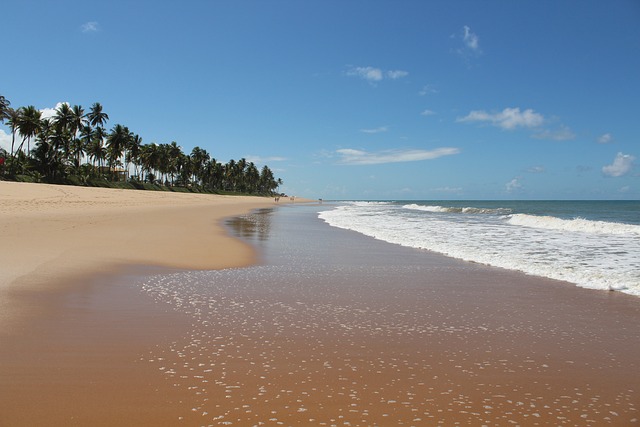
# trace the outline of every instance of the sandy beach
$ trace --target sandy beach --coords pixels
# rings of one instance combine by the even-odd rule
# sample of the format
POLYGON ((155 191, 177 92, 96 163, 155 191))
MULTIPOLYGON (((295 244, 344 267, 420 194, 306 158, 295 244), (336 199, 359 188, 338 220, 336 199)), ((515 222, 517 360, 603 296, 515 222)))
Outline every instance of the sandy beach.
POLYGON ((0 182, 0 226, 2 261, 2 274, 0 278, 0 301, 1 322, 13 317, 20 308, 6 304, 8 292, 35 288, 46 291, 55 283, 88 274, 111 272, 126 265, 140 265, 187 269, 210 269, 247 265, 253 262, 254 252, 245 244, 229 237, 219 223, 222 218, 247 212, 257 207, 273 205, 273 200, 266 198, 122 190, 5 182, 0 182))
POLYGON ((2 271, 0 278, 0 408, 0 425, 57 425, 69 425, 74 410, 64 406, 65 401, 74 409, 85 407, 84 413, 93 412, 92 424, 113 425, 114 418, 100 413, 118 414, 117 419, 158 420, 139 408, 150 405, 158 415, 163 413, 162 405, 149 403, 146 380, 140 378, 139 369, 130 363, 146 346, 157 344, 158 330, 164 333, 180 324, 174 316, 165 319, 128 287, 118 285, 116 279, 141 266, 158 269, 213 269, 248 265, 255 261, 255 251, 247 244, 228 236, 220 221, 225 217, 247 213, 256 208, 273 205, 273 199, 267 198, 122 190, 5 182, 0 182, 0 247, 2 271), (75 291, 92 296, 96 285, 110 291, 90 309, 84 300, 69 305, 75 291), (96 382, 106 384, 103 393, 82 387, 96 382), (120 399, 119 407, 132 409, 120 411, 107 402, 120 399), (55 396, 62 397, 66 392, 69 397, 45 403, 55 396), (145 414, 142 419, 134 417, 141 412, 145 414))
MULTIPOLYGON (((29 264, 11 252, 12 261, 23 270, 2 288, 15 313, 26 310, 30 313, 3 323, 0 352, 0 426, 129 425, 133 426, 304 425, 396 426, 401 425, 574 426, 637 425, 639 421, 640 345, 640 305, 637 298, 620 293, 585 290, 565 283, 460 261, 424 251, 401 247, 329 226, 317 218, 318 205, 274 206, 273 201, 184 196, 179 207, 170 195, 142 195, 163 200, 131 200, 131 207, 119 208, 119 195, 87 189, 102 198, 93 209, 98 222, 72 208, 79 195, 59 195, 55 186, 51 203, 43 220, 61 225, 50 239, 35 249, 41 262, 29 264), (95 247, 74 230, 91 230, 108 242, 123 239, 120 222, 134 223, 132 248, 124 250, 117 242, 100 257, 84 253, 95 247), (178 218, 187 218, 173 232, 182 236, 170 251, 157 231, 178 218), (256 207, 253 213, 224 223, 234 237, 227 236, 219 218, 244 214, 256 207), (55 246, 58 237, 70 235, 68 242, 55 246), (203 248, 215 258, 212 262, 202 255, 203 248), (78 259, 61 263, 71 253, 78 259), (47 274, 63 280, 44 281, 47 274)), ((19 187, 14 186, 2 214, 18 228, 33 230, 19 201, 19 187)), ((34 228, 46 236, 48 227, 34 228)), ((22 239, 37 239, 25 231, 22 239)))

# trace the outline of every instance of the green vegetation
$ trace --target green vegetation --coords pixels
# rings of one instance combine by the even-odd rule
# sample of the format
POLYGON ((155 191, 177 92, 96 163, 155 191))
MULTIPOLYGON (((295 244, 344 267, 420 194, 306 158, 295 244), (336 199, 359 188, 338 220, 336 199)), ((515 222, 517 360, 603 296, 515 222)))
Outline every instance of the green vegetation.
POLYGON ((106 124, 109 119, 100 103, 94 103, 88 112, 78 105, 61 104, 52 118, 42 118, 40 111, 33 106, 12 109, 8 100, 0 94, 0 123, 6 122, 11 131, 12 140, 10 152, 0 148, 0 178, 17 181, 58 183, 62 184, 155 190, 183 191, 234 194, 273 195, 282 183, 281 179, 276 179, 267 165, 260 170, 251 162, 242 159, 221 164, 209 155, 206 150, 196 147, 189 154, 185 154, 176 142, 165 144, 143 144, 142 138, 121 124, 116 124, 107 132, 106 124))

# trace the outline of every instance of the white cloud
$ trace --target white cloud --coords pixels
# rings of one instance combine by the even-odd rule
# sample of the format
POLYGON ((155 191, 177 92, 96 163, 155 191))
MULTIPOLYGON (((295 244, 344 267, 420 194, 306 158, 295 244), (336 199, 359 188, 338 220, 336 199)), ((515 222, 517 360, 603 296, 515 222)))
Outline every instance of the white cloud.
POLYGON ((369 67, 355 67, 348 70, 347 73, 348 76, 354 76, 359 77, 366 80, 370 82, 375 82, 383 80, 383 73, 381 69, 368 66, 369 67))
POLYGON ((471 31, 470 27, 465 25, 463 28, 463 42, 467 48, 473 51, 479 51, 480 49, 479 43, 479 39, 477 35, 471 31))
POLYGON ((438 90, 433 87, 435 86, 431 85, 426 85, 417 93, 421 96, 425 96, 429 94, 436 93, 438 93, 438 90))
MULTIPOLYGON (((461 37, 463 46, 457 49, 457 53, 462 57, 466 59, 479 56, 482 54, 482 50, 480 46, 479 39, 478 35, 472 31, 469 26, 465 25, 462 29, 462 33, 461 37)), ((453 35, 452 38, 458 39, 458 35, 453 35)))
POLYGON ((381 81, 385 78, 393 80, 399 79, 407 76, 408 72, 400 70, 394 70, 384 71, 379 68, 369 66, 365 67, 352 67, 346 71, 347 76, 352 76, 361 78, 373 84, 377 82, 381 81))
POLYGON ((51 118, 55 116, 57 110, 64 104, 71 105, 67 102, 58 102, 54 108, 45 108, 40 110, 42 119, 47 119, 51 118))
POLYGON ((613 136, 609 133, 606 133, 598 137, 597 142, 601 144, 608 144, 614 142, 614 140, 613 136))
POLYGON ((602 170, 603 174, 608 176, 617 177, 622 176, 630 172, 633 167, 633 163, 635 159, 635 157, 631 155, 619 152, 616 156, 612 164, 603 167, 602 170))
POLYGON ((371 134, 386 132, 388 131, 388 127, 387 126, 383 126, 381 127, 370 129, 361 129, 360 132, 371 134))
POLYGON ((568 127, 563 125, 559 129, 553 130, 544 130, 533 135, 534 138, 541 139, 547 139, 559 141, 562 141, 575 139, 575 134, 568 127))
POLYGON ((542 166, 534 166, 527 169, 526 172, 533 173, 541 173, 545 172, 545 168, 542 166))
POLYGON ((98 22, 94 21, 90 21, 85 23, 81 25, 81 31, 84 33, 90 33, 99 31, 99 26, 98 22))
POLYGON ((509 193, 516 192, 522 189, 523 187, 518 178, 515 178, 505 184, 506 190, 509 193))
POLYGON ((434 111, 427 109, 423 111, 420 114, 424 116, 429 116, 437 114, 434 111))
POLYGON ((619 193, 628 193, 630 190, 630 186, 624 186, 619 189, 618 190, 619 193))
POLYGON ((394 80, 405 77, 409 74, 408 72, 400 70, 392 70, 386 72, 387 77, 393 80, 394 80))
POLYGON ((430 160, 449 155, 459 154, 460 150, 458 148, 446 147, 430 150, 385 150, 377 152, 369 152, 361 150, 351 149, 340 149, 335 152, 341 157, 340 164, 357 165, 369 165, 391 163, 419 161, 430 160))
POLYGON ((495 126, 508 130, 512 130, 519 127, 532 128, 540 126, 544 123, 544 117, 540 114, 530 109, 522 111, 517 107, 515 108, 506 108, 501 112, 491 114, 483 110, 472 110, 467 116, 457 119, 458 122, 488 122, 495 126))
POLYGON ((10 153, 12 136, 11 134, 7 134, 3 129, 0 129, 0 148, 1 148, 7 151, 7 153, 10 153))

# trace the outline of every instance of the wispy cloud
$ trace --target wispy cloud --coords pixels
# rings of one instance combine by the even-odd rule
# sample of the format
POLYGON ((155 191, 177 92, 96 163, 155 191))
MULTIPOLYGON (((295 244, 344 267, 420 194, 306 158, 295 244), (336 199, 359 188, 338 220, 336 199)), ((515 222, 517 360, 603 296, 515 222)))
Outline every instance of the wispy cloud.
POLYGON ((545 172, 545 168, 542 166, 532 166, 526 170, 526 172, 531 173, 541 173, 545 172))
POLYGON ((573 140, 577 136, 566 126, 562 125, 560 128, 553 130, 543 130, 533 135, 534 138, 539 139, 544 139, 560 141, 573 140))
POLYGON ((604 133, 606 134, 601 135, 597 138, 597 142, 600 144, 606 144, 613 143, 614 141, 612 134, 608 133, 604 133))
POLYGON ((340 149, 335 152, 341 157, 339 163, 347 165, 370 165, 390 163, 408 162, 430 160, 445 156, 457 154, 461 151, 457 148, 449 147, 444 147, 431 150, 419 150, 415 149, 399 150, 386 150, 375 152, 368 152, 363 150, 349 149, 340 149))
POLYGON ((464 25, 461 32, 461 35, 454 35, 451 37, 462 41, 462 46, 456 50, 457 54, 466 59, 470 59, 472 57, 476 57, 480 56, 483 52, 480 46, 480 41, 478 35, 472 31, 470 27, 466 25, 464 25))
POLYGON ((372 84, 379 82, 386 78, 386 79, 395 80, 406 77, 409 73, 401 70, 395 70, 383 71, 382 69, 369 66, 365 67, 351 67, 346 72, 346 76, 358 77, 367 81, 372 84))
POLYGON ((506 130, 512 130, 520 127, 527 128, 534 128, 540 126, 544 123, 544 117, 531 109, 527 109, 522 111, 518 107, 514 108, 506 108, 502 111, 497 113, 489 113, 483 110, 473 110, 466 116, 457 119, 457 122, 485 122, 506 130))
POLYGON ((423 116, 429 116, 434 115, 437 113, 431 110, 427 109, 419 113, 423 116))
POLYGON ((428 85, 430 84, 423 86, 421 90, 417 93, 421 96, 425 96, 431 94, 438 93, 438 90, 432 85, 428 85))
POLYGON ((100 29, 99 23, 95 21, 91 21, 85 23, 81 25, 81 31, 84 33, 89 33, 98 32, 100 29))
POLYGON ((409 73, 405 71, 399 70, 391 70, 386 72, 386 76, 391 79, 394 80, 402 78, 408 76, 409 73))
POLYGON ((618 152, 612 164, 604 166, 602 169, 603 174, 607 176, 615 177, 619 177, 627 174, 633 169, 635 157, 631 155, 618 152))
POLYGON ((466 47, 471 50, 476 52, 480 52, 479 39, 477 35, 471 31, 470 27, 465 25, 463 28, 463 41, 466 47))
POLYGON ((381 127, 369 129, 362 129, 359 131, 365 133, 370 134, 374 134, 386 132, 389 130, 388 126, 381 126, 381 127))
POLYGON ((521 184, 520 179, 516 177, 517 178, 514 178, 510 181, 505 184, 505 188, 508 193, 518 192, 519 191, 523 189, 523 185, 521 184))
POLYGON ((381 69, 368 66, 369 67, 354 67, 347 70, 347 76, 355 76, 361 78, 370 82, 377 82, 383 80, 383 73, 381 69))

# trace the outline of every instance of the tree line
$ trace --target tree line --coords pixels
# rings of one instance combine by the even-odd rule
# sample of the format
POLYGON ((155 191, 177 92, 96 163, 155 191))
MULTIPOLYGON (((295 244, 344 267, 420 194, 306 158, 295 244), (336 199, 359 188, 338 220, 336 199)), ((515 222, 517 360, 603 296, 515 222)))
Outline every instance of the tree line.
POLYGON ((196 147, 187 155, 175 141, 168 143, 143 143, 141 137, 126 126, 117 123, 108 131, 106 125, 109 119, 101 104, 96 101, 87 112, 81 105, 60 104, 51 118, 42 118, 42 112, 33 106, 22 107, 14 109, 6 98, 0 95, 0 123, 5 122, 11 131, 11 143, 10 152, 0 148, 0 173, 4 178, 85 185, 98 185, 104 181, 115 183, 125 181, 139 188, 148 188, 144 184, 157 185, 169 187, 185 187, 193 190, 212 192, 234 192, 250 194, 273 195, 282 183, 266 165, 259 170, 255 164, 243 158, 222 164, 201 147, 196 147))

